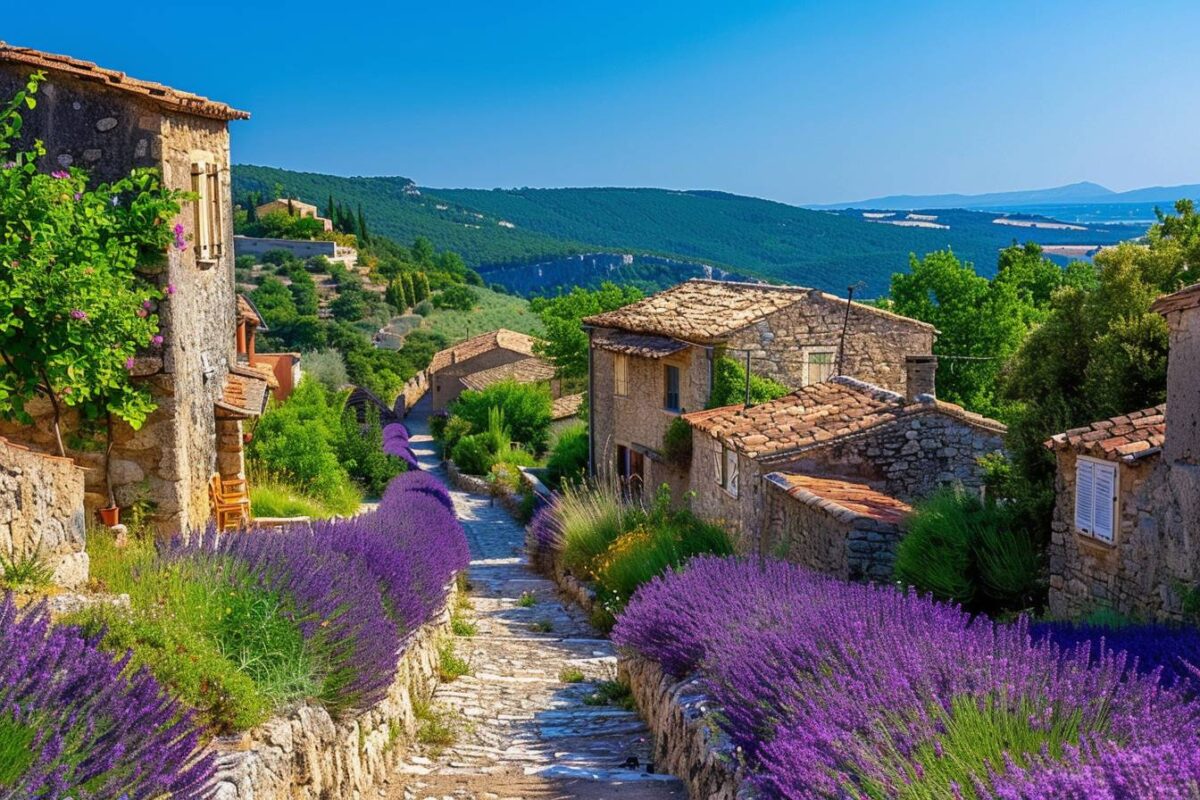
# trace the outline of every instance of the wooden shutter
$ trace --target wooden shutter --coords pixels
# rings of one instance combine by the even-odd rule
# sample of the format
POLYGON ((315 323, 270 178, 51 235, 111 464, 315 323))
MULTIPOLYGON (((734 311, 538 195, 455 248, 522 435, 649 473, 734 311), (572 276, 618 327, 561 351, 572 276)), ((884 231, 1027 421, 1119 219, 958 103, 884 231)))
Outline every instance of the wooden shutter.
POLYGON ((223 233, 221 209, 221 198, 219 174, 219 169, 214 163, 206 166, 206 178, 208 193, 209 213, 208 217, 209 233, 208 239, 209 245, 209 257, 214 259, 220 257, 223 253, 223 233))
POLYGON ((1078 459, 1076 471, 1075 504, 1075 527, 1082 532, 1091 533, 1093 525, 1094 495, 1094 462, 1078 459))
POLYGON ((625 396, 628 392, 627 383, 627 356, 624 354, 614 354, 614 394, 621 396, 625 396))
POLYGON ((725 449, 725 456, 726 488, 735 498, 738 494, 739 488, 739 464, 737 451, 732 449, 725 449))
POLYGON ((195 210, 193 232, 193 245, 195 249, 196 258, 200 260, 207 260, 211 258, 211 230, 210 226, 211 202, 209 196, 209 184, 207 166, 203 163, 193 163, 192 168, 192 188, 198 199, 194 200, 195 210))
POLYGON ((1092 533, 1097 539, 1112 544, 1114 537, 1116 497, 1116 465, 1093 463, 1093 490, 1092 533))

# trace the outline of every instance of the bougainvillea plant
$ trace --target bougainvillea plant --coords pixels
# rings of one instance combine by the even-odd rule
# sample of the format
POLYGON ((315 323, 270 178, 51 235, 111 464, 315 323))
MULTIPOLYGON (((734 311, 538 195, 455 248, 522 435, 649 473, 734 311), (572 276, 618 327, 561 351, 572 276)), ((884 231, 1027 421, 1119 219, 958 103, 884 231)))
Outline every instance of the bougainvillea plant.
POLYGON ((165 188, 156 170, 137 169, 115 183, 90 186, 86 173, 74 168, 46 173, 39 170, 38 162, 47 152, 40 141, 27 150, 17 151, 22 125, 21 111, 36 107, 35 94, 43 77, 39 72, 0 111, 0 340, 0 417, 32 423, 27 405, 39 396, 51 402, 60 455, 64 453, 61 427, 64 408, 75 407, 88 418, 112 415, 138 428, 155 407, 148 390, 130 378, 138 352, 161 347, 156 309, 163 293, 141 275, 159 267, 176 238, 171 224, 187 195, 165 188))

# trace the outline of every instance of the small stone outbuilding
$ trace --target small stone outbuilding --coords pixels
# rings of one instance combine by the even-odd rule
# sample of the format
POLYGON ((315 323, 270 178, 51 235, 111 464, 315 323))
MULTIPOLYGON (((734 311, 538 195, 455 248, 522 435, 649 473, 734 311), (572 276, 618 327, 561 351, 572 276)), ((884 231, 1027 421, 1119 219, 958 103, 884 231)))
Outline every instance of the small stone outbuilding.
POLYGON ((1183 618, 1185 601, 1200 590, 1200 283, 1158 300, 1153 308, 1165 316, 1170 332, 1166 404, 1100 421, 1055 435, 1045 443, 1057 457, 1056 500, 1048 555, 1050 575, 1049 604, 1053 616, 1080 617, 1102 608, 1139 618, 1176 621, 1183 618))
POLYGON ((429 381, 433 411, 444 411, 465 389, 485 387, 499 381, 509 379, 525 382, 549 381, 553 376, 553 367, 534 355, 535 339, 531 336, 505 329, 498 329, 471 338, 436 353, 427 370, 429 381))
MULTIPOLYGON (((210 517, 208 482, 217 467, 233 469, 235 458, 223 458, 218 465, 218 433, 225 448, 241 441, 241 421, 259 412, 269 378, 247 365, 237 366, 238 305, 235 297, 228 123, 250 116, 230 106, 69 57, 0 43, 0 97, 10 97, 36 70, 47 73, 34 109, 23 111, 23 145, 42 139, 48 152, 39 167, 47 171, 79 166, 87 171, 94 183, 116 181, 138 167, 158 168, 167 187, 197 194, 198 200, 187 202, 178 218, 186 233, 187 248, 170 250, 165 268, 149 278, 166 294, 157 309, 164 346, 137 359, 131 374, 149 388, 157 408, 139 431, 117 422, 110 471, 112 492, 119 506, 145 503, 153 521, 163 534, 202 527, 210 517)), ((103 433, 90 432, 68 419, 80 446, 71 448, 70 456, 86 470, 86 501, 89 509, 106 505, 108 492, 103 455, 103 433)), ((33 426, 0 423, 1 435, 43 451, 53 450, 48 403, 33 426)))
POLYGON ((693 435, 687 487, 694 512, 734 531, 742 552, 779 555, 846 578, 878 578, 888 576, 908 505, 946 486, 981 492, 984 474, 978 458, 1002 450, 1005 427, 1000 423, 938 399, 933 394, 932 356, 909 358, 910 388, 904 395, 842 375, 772 401, 751 407, 738 405, 685 414, 693 435))
POLYGON ((773 379, 791 388, 818 384, 841 372, 888 389, 904 390, 904 356, 931 352, 937 331, 925 323, 809 288, 693 279, 630 305, 583 320, 590 336, 589 392, 592 473, 647 487, 687 485, 686 475, 662 457, 662 442, 670 424, 682 414, 708 408, 712 395, 714 362, 725 354, 744 364, 748 356, 751 372, 773 379))

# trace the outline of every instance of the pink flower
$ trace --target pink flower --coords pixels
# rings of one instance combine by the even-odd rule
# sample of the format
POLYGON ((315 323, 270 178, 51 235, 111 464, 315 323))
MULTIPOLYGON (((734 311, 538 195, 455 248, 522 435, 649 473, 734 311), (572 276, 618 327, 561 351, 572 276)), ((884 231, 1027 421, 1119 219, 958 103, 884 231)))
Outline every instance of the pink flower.
POLYGON ((158 348, 163 346, 164 340, 163 336, 159 335, 154 335, 151 340, 151 346, 158 348))
POLYGON ((51 177, 62 180, 70 177, 70 173, 64 170, 59 170, 51 173, 51 177))
POLYGON ((126 359, 125 364, 125 368, 128 370, 132 370, 135 365, 135 359, 131 356, 126 359))
POLYGON ((87 314, 80 309, 73 309, 70 313, 71 318, 77 320, 87 320, 87 314))
POLYGON ((147 299, 142 302, 142 308, 148 310, 152 309, 153 305, 152 300, 147 299))
POLYGON ((78 192, 77 192, 75 193, 74 194, 74 200, 78 202, 82 199, 82 193, 78 192))
POLYGON ((185 230, 182 223, 176 223, 173 230, 174 232, 174 245, 177 250, 182 251, 186 250, 185 230))
POLYGON ((140 308, 135 312, 139 318, 146 318, 148 315, 148 311, 144 308, 140 308))
POLYGON ((173 283, 169 283, 166 288, 166 292, 168 295, 172 295, 175 293, 176 289, 173 283))

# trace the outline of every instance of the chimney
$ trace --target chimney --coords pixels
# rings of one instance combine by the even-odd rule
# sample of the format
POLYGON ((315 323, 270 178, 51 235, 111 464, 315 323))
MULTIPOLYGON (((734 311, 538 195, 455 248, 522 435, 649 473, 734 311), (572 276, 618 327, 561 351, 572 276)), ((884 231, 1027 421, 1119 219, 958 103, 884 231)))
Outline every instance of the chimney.
POLYGON ((1167 389, 1166 433, 1163 450, 1164 459, 1168 464, 1176 463, 1200 465, 1200 362, 1200 284, 1195 284, 1178 292, 1158 299, 1151 308, 1165 317, 1169 330, 1167 389))
POLYGON ((935 381, 937 366, 937 356, 924 354, 922 355, 907 355, 905 359, 905 400, 908 404, 919 402, 924 399, 931 399, 936 396, 935 381))

